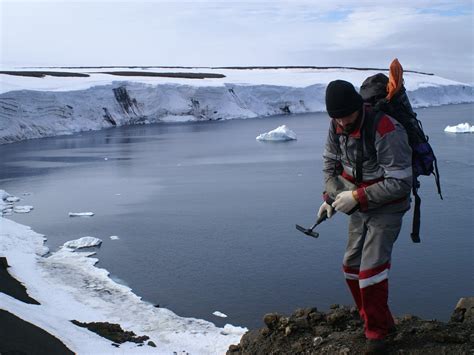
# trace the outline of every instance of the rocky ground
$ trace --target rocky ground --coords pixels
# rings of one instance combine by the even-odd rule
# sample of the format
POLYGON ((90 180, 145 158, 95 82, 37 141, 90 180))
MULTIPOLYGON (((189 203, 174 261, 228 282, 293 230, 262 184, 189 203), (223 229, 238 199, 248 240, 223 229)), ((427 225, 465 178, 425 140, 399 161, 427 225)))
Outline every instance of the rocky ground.
MULTIPOLYGON (((242 338, 240 344, 231 346, 226 355, 250 354, 364 354, 366 342, 363 331, 363 324, 356 309, 342 306, 334 305, 328 313, 319 312, 316 308, 300 309, 289 316, 285 316, 277 314, 268 314, 264 316, 265 327, 247 332, 242 338)), ((445 323, 434 320, 424 320, 412 315, 403 316, 396 319, 396 331, 387 338, 388 349, 383 354, 454 354, 474 354, 474 297, 460 299, 449 323, 445 323)))

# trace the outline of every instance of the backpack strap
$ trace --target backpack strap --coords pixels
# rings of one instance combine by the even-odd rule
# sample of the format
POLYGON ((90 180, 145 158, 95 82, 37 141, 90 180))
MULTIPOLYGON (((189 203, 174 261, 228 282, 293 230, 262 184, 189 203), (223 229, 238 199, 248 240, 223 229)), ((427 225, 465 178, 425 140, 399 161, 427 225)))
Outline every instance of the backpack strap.
POLYGON ((363 127, 360 131, 360 139, 357 140, 356 160, 356 164, 355 179, 356 183, 359 184, 363 182, 363 147, 364 131, 363 127))
POLYGON ((367 147, 372 147, 375 152, 375 133, 378 123, 384 114, 384 113, 376 108, 374 109, 366 109, 365 112, 364 123, 360 130, 360 138, 357 142, 356 159, 356 169, 355 180, 358 184, 363 182, 363 167, 364 145, 365 142, 367 147))
POLYGON ((413 213, 412 230, 411 235, 410 235, 413 242, 414 243, 419 243, 421 242, 419 234, 420 230, 421 218, 421 199, 417 192, 420 185, 420 184, 416 177, 414 177, 413 180, 413 185, 412 190, 414 197, 415 201, 413 213))

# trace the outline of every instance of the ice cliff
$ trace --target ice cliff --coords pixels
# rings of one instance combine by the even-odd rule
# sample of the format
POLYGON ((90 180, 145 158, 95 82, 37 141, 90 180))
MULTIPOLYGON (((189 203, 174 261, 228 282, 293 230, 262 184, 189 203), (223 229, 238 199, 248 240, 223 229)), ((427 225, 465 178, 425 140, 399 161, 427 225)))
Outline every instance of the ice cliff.
MULTIPOLYGON (((351 81, 357 88, 365 78, 377 72, 344 69, 334 70, 298 70, 294 69, 250 70, 220 70, 225 78, 200 80, 164 78, 141 78, 132 76, 116 82, 117 76, 101 74, 92 74, 86 78, 24 78, 0 73, 0 144, 26 139, 67 134, 88 130, 96 130, 110 127, 144 123, 234 119, 283 114, 318 112, 325 111, 324 98, 327 82, 338 78, 351 81)), ((422 107, 456 103, 473 102, 473 86, 434 76, 406 72, 405 82, 409 96, 414 107, 422 107)))

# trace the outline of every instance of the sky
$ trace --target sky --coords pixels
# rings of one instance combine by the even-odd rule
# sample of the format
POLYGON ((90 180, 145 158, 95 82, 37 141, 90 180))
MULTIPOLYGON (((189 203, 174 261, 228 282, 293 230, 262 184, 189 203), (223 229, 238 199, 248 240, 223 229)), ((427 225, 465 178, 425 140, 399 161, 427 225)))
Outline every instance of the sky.
POLYGON ((288 65, 343 66, 387 68, 394 57, 398 58, 405 69, 434 73, 447 78, 469 83, 474 83, 474 0, 352 0, 286 1, 248 1, 244 2, 218 1, 92 1, 44 1, 0 0, 0 65, 4 68, 15 66, 99 66, 103 65, 134 66, 261 66, 288 65))

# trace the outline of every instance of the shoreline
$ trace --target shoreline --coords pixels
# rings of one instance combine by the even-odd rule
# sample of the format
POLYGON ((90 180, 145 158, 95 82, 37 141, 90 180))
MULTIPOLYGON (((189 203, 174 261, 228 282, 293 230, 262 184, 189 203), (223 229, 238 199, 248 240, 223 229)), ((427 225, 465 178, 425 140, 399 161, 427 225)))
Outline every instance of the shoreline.
MULTIPOLYGON (((128 287, 118 284, 110 278, 107 270, 95 266, 98 260, 92 257, 94 252, 74 252, 65 248, 49 254, 44 244, 45 238, 28 227, 0 216, 0 256, 4 257, 4 272, 0 273, 0 310, 11 313, 14 317, 6 315, 7 319, 0 327, 7 327, 8 322, 14 322, 19 338, 32 334, 42 343, 66 348, 75 353, 121 353, 125 352, 144 353, 156 352, 167 353, 186 351, 190 353, 205 354, 224 353, 231 344, 237 343, 247 329, 227 324, 222 329, 208 321, 201 319, 180 317, 168 309, 155 307, 144 301, 128 287), (98 324, 103 334, 99 335, 88 329, 97 328, 94 324, 98 324), (37 302, 24 303, 21 298, 29 297, 37 302), (110 338, 101 336, 112 331, 117 335, 110 338), (108 339, 130 339, 124 342, 108 339), (56 343, 55 338, 63 344, 56 343), (9 265, 8 272, 5 265, 9 265)), ((17 348, 1 349, 5 351, 13 351, 17 348)))
MULTIPOLYGON (((274 313, 266 314, 263 318, 264 328, 252 329, 244 334, 239 343, 229 344, 227 355, 235 355, 285 352, 296 354, 357 354, 363 351, 365 343, 363 332, 363 325, 355 308, 334 304, 328 312, 322 313, 315 308, 299 309, 289 316, 274 313)), ((464 354, 474 350, 474 297, 460 299, 449 322, 441 322, 434 320, 423 320, 411 314, 395 318, 397 330, 387 338, 388 347, 387 354, 406 354, 421 355, 428 351, 434 353, 464 354)), ((55 354, 74 354, 61 340, 45 330, 0 307, 0 352, 22 352, 30 354, 42 353, 55 354)), ((7 272, 7 268, 2 268, 5 272, 0 272, 0 293, 8 293, 17 300, 22 301, 28 289, 7 272)), ((153 342, 147 342, 148 336, 141 336, 145 341, 123 340, 127 343, 131 341, 146 352, 160 352, 153 342)), ((111 340, 107 334, 90 329, 98 334, 111 344, 110 353, 124 343, 111 340)), ((76 321, 71 322, 84 328, 76 321)), ((130 333, 121 330, 122 334, 130 333)), ((120 324, 114 325, 120 329, 120 324)), ((83 351, 78 348, 78 354, 83 351)))

